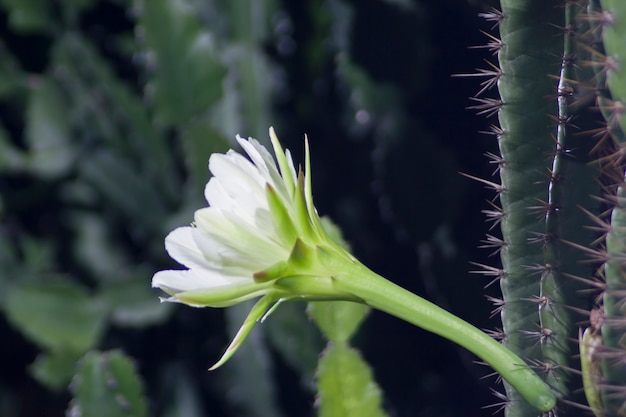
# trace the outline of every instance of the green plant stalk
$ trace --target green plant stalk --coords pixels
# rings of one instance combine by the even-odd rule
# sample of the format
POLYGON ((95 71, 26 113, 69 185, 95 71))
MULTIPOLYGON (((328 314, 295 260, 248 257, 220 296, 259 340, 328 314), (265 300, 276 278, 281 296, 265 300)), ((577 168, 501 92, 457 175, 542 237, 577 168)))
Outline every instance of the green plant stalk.
POLYGON ((441 336, 469 350, 492 367, 535 409, 546 412, 554 408, 556 400, 550 389, 536 373, 517 355, 474 326, 447 311, 424 299, 392 283, 358 263, 352 263, 343 270, 347 272, 333 277, 334 287, 343 292, 357 296, 366 304, 381 311, 388 313, 426 330, 441 336))
MULTIPOLYGON (((498 114, 501 131, 499 146, 503 163, 500 170, 502 191, 500 197, 503 215, 501 226, 503 243, 500 253, 504 275, 500 282, 503 298, 501 314, 504 335, 503 344, 533 364, 544 365, 545 360, 541 347, 551 329, 541 328, 538 302, 542 295, 540 285, 542 273, 545 269, 544 245, 550 238, 546 233, 545 213, 542 206, 548 202, 549 156, 554 154, 553 127, 548 116, 558 117, 556 100, 547 100, 557 89, 548 75, 554 73, 556 57, 561 56, 563 49, 562 35, 558 28, 563 26, 564 19, 561 1, 529 0, 501 0, 502 19, 499 25, 502 45, 498 57, 502 75, 497 82, 502 104, 498 114)), ((506 414, 511 417, 537 415, 522 399, 516 390, 505 384, 507 393, 506 414)))

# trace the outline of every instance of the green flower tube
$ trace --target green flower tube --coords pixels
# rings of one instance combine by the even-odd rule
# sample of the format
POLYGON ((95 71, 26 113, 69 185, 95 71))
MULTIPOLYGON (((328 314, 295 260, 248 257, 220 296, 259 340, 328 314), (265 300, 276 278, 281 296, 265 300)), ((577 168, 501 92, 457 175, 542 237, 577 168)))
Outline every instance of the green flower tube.
POLYGON ((205 188, 205 197, 210 206, 196 211, 193 225, 176 229, 165 238, 165 246, 170 256, 189 269, 159 271, 153 276, 152 285, 170 295, 161 301, 182 303, 197 307, 226 307, 253 298, 259 298, 223 356, 211 369, 219 367, 233 355, 257 321, 261 321, 282 302, 290 300, 339 300, 359 302, 393 315, 463 346, 494 368, 531 405, 544 412, 554 408, 556 400, 550 389, 523 360, 479 329, 424 299, 403 289, 371 271, 329 237, 323 227, 313 203, 308 143, 306 147, 305 171, 296 172, 289 151, 283 151, 274 132, 270 130, 276 161, 267 150, 254 139, 236 138, 250 159, 232 150, 225 154, 213 154, 208 163, 213 176, 205 188))

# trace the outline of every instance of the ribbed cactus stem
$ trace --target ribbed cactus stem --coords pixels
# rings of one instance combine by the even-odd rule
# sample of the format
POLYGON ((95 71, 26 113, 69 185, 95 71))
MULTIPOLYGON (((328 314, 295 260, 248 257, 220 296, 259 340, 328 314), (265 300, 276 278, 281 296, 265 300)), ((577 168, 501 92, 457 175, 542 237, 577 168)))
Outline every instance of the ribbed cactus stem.
POLYGON ((578 3, 565 2, 565 24, 563 28, 563 55, 557 90, 558 115, 556 119, 556 143, 548 188, 549 200, 545 206, 546 226, 544 253, 544 264, 537 267, 542 273, 540 285, 541 293, 538 300, 541 330, 546 334, 542 348, 546 381, 564 398, 569 391, 568 383, 570 376, 566 370, 572 366, 571 340, 576 337, 577 331, 572 315, 572 307, 583 309, 587 307, 586 299, 581 292, 581 284, 569 276, 588 276, 589 266, 579 262, 580 250, 570 244, 587 245, 593 238, 588 228, 582 226, 589 221, 585 212, 591 212, 597 204, 590 196, 598 193, 597 171, 589 162, 590 140, 574 131, 571 121, 575 115, 569 107, 576 87, 577 35, 577 20, 582 8, 578 3))
MULTIPOLYGON (((601 364, 604 380, 601 386, 602 400, 604 407, 604 413, 608 416, 624 415, 626 411, 626 370, 623 360, 626 355, 626 338, 623 331, 626 326, 626 307, 624 295, 626 288, 626 192, 623 181, 617 190, 609 232, 606 238, 607 260, 605 267, 606 288, 603 299, 605 316, 602 327, 603 348, 601 354, 601 364)), ((601 106, 607 122, 608 129, 618 146, 620 156, 625 145, 623 133, 626 129, 626 111, 624 105, 626 101, 626 43, 626 2, 618 0, 600 0, 602 8, 602 35, 605 53, 603 66, 606 76, 606 85, 610 94, 610 100, 606 100, 601 106)), ((622 162, 622 157, 613 159, 615 164, 622 162)), ((623 165, 613 167, 623 172, 623 165)))
MULTIPOLYGON (((501 284, 504 301, 501 315, 505 337, 503 343, 527 361, 544 363, 541 346, 546 340, 539 318, 538 300, 541 295, 540 288, 541 274, 533 273, 532 267, 544 264, 543 244, 546 239, 546 222, 531 208, 548 201, 547 174, 550 170, 549 158, 554 152, 553 127, 548 116, 557 117, 556 100, 545 100, 556 91, 555 82, 548 75, 554 72, 555 57, 562 56, 563 43, 558 28, 563 26, 563 13, 560 1, 530 0, 502 0, 501 5, 503 17, 499 27, 503 45, 498 56, 502 74, 498 83, 502 105, 498 114, 502 133, 499 140, 502 162, 500 171, 502 190, 500 198, 504 215, 501 222, 503 242, 501 253, 504 275, 501 284)), ((508 398, 506 412, 507 416, 534 416, 535 412, 511 389, 507 387, 508 398)))

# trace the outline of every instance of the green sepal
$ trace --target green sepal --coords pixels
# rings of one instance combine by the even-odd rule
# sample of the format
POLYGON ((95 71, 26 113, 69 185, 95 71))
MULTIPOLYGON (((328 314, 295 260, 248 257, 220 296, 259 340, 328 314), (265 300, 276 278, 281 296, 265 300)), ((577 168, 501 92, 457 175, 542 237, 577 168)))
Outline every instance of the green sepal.
POLYGON ((242 284, 208 288, 204 289, 181 292, 176 294, 172 294, 172 298, 166 301, 179 301, 189 305, 201 307, 205 306, 218 308, 231 306, 250 299, 266 294, 271 287, 271 283, 250 281, 242 284))
POLYGON ((297 239, 297 229, 291 218, 291 216, 280 196, 272 186, 268 183, 266 186, 266 191, 267 199, 270 211, 280 238, 285 245, 289 245, 297 239))
POLYGON ((252 329, 257 321, 261 321, 267 314, 269 312, 273 311, 272 307, 278 300, 276 296, 268 294, 263 297, 254 305, 238 331, 222 356, 209 370, 215 370, 221 366, 229 360, 241 345, 252 329))
POLYGON ((326 301, 333 300, 356 301, 360 303, 361 299, 353 295, 340 290, 334 286, 334 281, 331 277, 311 276, 292 276, 280 279, 275 283, 274 288, 277 294, 284 294, 284 299, 302 299, 310 301, 326 301))
POLYGON ((319 275, 326 275, 317 258, 317 251, 306 244, 298 238, 295 242, 287 261, 280 261, 263 270, 256 273, 253 275, 255 282, 263 283, 291 276, 304 275, 313 275, 319 273, 319 275))
POLYGON ((318 230, 314 227, 307 204, 305 194, 305 181, 304 174, 301 170, 298 175, 298 183, 294 197, 295 213, 297 225, 299 226, 299 232, 304 238, 308 238, 313 241, 319 241, 320 237, 318 230))
POLYGON ((316 266, 319 264, 316 251, 315 249, 308 246, 301 239, 297 239, 293 247, 288 260, 289 264, 294 266, 296 270, 302 270, 311 272, 320 269, 316 266))
POLYGON ((269 132, 271 141, 273 148, 280 170, 283 181, 292 198, 295 192, 296 185, 293 181, 291 170, 284 151, 281 146, 279 141, 276 135, 273 127, 270 127, 269 132))

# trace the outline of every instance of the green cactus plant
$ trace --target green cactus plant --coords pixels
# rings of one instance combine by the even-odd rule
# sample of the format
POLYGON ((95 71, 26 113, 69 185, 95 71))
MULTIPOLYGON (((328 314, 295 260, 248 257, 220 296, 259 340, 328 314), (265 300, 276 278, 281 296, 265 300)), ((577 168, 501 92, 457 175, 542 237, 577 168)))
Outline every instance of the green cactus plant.
MULTIPOLYGON (((561 400, 554 413, 579 401, 574 392, 584 383, 590 408, 598 416, 621 416, 626 406, 624 368, 617 359, 624 348, 622 298, 624 286, 623 256, 626 244, 623 228, 623 196, 624 168, 622 155, 623 87, 620 59, 624 51, 626 4, 622 2, 566 1, 502 1, 501 9, 482 14, 497 24, 501 37, 496 43, 500 68, 484 74, 492 77, 488 85, 498 87, 499 99, 480 99, 474 109, 498 115, 500 126, 494 129, 502 155, 493 156, 498 163, 501 182, 491 186, 497 190, 502 207, 494 214, 502 229, 502 239, 490 239, 499 248, 503 267, 498 269, 503 299, 497 300, 503 323, 502 341, 543 372, 546 381, 561 400), (596 314, 589 330, 581 339, 583 382, 571 370, 578 368, 577 348, 571 341, 576 340, 582 312, 603 311, 605 316, 596 314), (577 117, 584 125, 600 113, 607 128, 595 129, 593 138, 576 131, 577 117), (594 305, 586 289, 603 290, 602 306, 594 305), (596 278, 588 258, 604 267, 596 278), (602 203, 611 205, 612 215, 602 215, 602 203), (597 105, 601 112, 591 113, 588 104, 597 105), (596 93, 595 103, 588 100, 589 90, 596 93)), ((503 406, 506 416, 535 416, 534 412, 508 387, 503 406)), ((486 268, 484 274, 493 275, 493 269, 486 268)))

